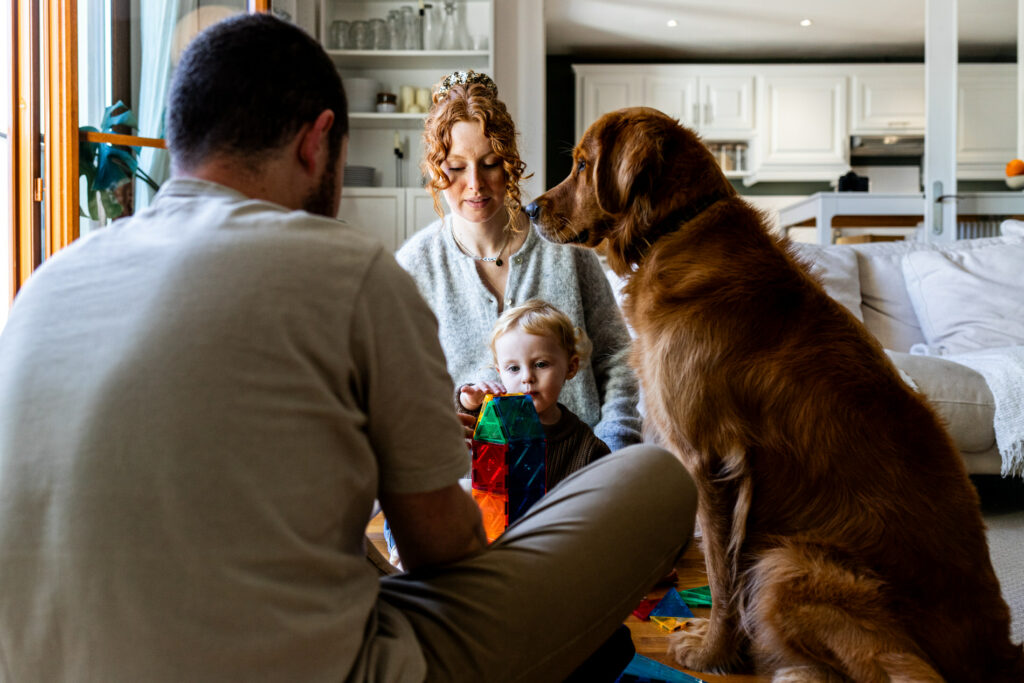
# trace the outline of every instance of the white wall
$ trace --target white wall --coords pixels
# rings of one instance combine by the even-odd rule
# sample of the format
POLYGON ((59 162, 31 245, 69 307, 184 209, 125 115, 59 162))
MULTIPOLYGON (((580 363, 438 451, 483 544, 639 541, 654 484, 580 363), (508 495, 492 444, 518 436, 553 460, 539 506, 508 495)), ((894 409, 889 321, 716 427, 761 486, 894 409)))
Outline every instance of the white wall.
POLYGON ((527 202, 545 190, 545 96, 546 72, 544 10, 544 0, 495 0, 494 77, 499 90, 499 97, 506 103, 520 133, 520 153, 533 177, 524 182, 524 198, 527 202))

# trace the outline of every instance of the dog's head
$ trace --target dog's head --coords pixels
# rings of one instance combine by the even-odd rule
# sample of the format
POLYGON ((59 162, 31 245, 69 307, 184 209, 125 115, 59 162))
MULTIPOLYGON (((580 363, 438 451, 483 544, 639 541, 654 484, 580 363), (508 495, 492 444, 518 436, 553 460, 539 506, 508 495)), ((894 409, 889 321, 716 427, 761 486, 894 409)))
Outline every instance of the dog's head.
POLYGON ((652 108, 637 107, 617 110, 601 117, 588 128, 573 151, 573 169, 564 181, 539 197, 526 210, 541 235, 550 241, 596 247, 606 240, 606 251, 611 268, 624 276, 636 265, 652 242, 669 230, 664 223, 685 214, 687 208, 704 206, 710 198, 736 194, 710 153, 695 134, 664 113, 652 108))

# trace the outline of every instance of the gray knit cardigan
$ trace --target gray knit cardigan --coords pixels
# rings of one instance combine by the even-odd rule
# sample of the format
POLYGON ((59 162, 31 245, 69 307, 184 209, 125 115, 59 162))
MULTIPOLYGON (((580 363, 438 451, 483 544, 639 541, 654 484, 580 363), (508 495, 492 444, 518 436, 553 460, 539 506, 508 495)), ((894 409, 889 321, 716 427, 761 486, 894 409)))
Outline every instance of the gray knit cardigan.
MULTIPOLYGON (((509 269, 505 309, 535 297, 559 307, 579 327, 585 331, 594 345, 591 359, 563 388, 559 400, 595 430, 596 435, 615 450, 641 441, 641 424, 637 407, 639 383, 625 359, 630 339, 623 317, 596 254, 591 250, 550 243, 539 237, 532 227, 523 245, 517 252, 506 257, 509 269)), ((395 255, 399 263, 413 276, 421 292, 438 319, 440 340, 454 386, 497 377, 488 343, 492 329, 499 315, 497 298, 484 286, 476 270, 474 259, 464 254, 453 241, 450 214, 414 234, 395 255)))

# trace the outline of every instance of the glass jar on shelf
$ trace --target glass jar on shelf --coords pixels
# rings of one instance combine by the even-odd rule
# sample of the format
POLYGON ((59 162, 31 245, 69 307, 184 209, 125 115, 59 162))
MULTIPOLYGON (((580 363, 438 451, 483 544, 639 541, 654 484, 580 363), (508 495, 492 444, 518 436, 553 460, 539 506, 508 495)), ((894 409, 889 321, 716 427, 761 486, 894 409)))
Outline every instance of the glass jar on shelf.
POLYGON ((720 166, 723 171, 733 171, 736 169, 735 162, 735 144, 722 144, 720 148, 720 166))
POLYGON ((393 9, 388 12, 386 20, 390 49, 399 50, 403 48, 404 41, 403 26, 400 9, 393 9))
POLYGON ((384 50, 390 47, 387 25, 384 19, 380 18, 374 18, 369 21, 369 28, 371 35, 372 49, 379 50, 384 50))
POLYGON ((423 50, 422 37, 421 18, 417 11, 411 6, 401 6, 401 13, 404 39, 403 42, 403 49, 408 50, 423 50))
POLYGON ((747 169, 747 162, 748 164, 747 155, 748 147, 746 143, 738 143, 735 147, 735 170, 745 172, 747 169))

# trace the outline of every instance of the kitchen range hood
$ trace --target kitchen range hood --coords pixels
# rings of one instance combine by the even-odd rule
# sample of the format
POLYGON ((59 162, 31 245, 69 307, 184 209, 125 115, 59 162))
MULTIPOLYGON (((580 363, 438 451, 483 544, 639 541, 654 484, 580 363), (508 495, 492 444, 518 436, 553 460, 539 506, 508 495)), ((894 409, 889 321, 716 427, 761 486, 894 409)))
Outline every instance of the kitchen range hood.
POLYGON ((855 135, 850 137, 850 151, 851 159, 860 159, 868 157, 897 157, 912 158, 920 160, 924 152, 924 135, 855 135))

